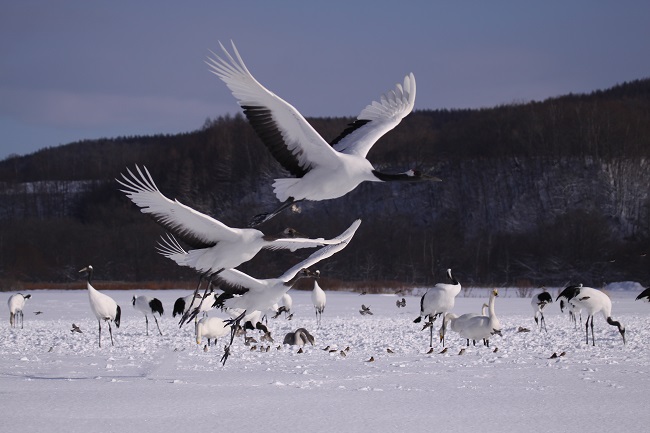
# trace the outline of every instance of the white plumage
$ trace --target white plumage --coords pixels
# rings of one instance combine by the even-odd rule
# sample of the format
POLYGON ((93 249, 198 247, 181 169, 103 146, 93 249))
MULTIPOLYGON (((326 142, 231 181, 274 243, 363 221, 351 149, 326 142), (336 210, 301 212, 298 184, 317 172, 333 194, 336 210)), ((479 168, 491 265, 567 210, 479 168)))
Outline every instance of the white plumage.
POLYGON ((94 288, 91 284, 93 273, 93 267, 89 265, 78 272, 87 274, 87 287, 91 309, 98 320, 99 326, 99 347, 101 347, 101 327, 102 321, 106 322, 109 328, 109 332, 111 340, 111 344, 114 345, 112 334, 112 330, 110 322, 114 322, 119 329, 121 316, 121 308, 111 297, 100 292, 94 288))
MULTIPOLYGON (((236 326, 246 313, 253 310, 266 311, 281 299, 282 295, 288 291, 300 278, 314 275, 306 269, 344 249, 353 237, 362 220, 356 220, 348 229, 336 238, 338 243, 323 247, 313 253, 306 259, 291 268, 278 278, 264 279, 255 278, 235 269, 225 270, 215 277, 218 281, 221 289, 225 292, 216 299, 214 307, 224 307, 230 309, 242 309, 243 311, 239 317, 230 322, 236 326)), ((228 356, 227 350, 222 359, 224 363, 228 356)), ((235 335, 231 333, 231 343, 235 335)))
MULTIPOLYGON (((444 322, 445 326, 451 328, 452 332, 460 333, 463 328, 467 323, 468 319, 478 316, 486 316, 487 312, 488 304, 483 303, 481 313, 466 313, 459 316, 453 313, 446 313, 444 317, 444 322)), ((441 341, 443 341, 445 337, 443 331, 443 327, 441 326, 439 333, 441 341)))
MULTIPOLYGON (((438 283, 433 287, 427 290, 427 292, 422 296, 420 306, 420 316, 414 320, 414 323, 419 323, 423 316, 428 316, 430 324, 430 346, 432 346, 433 336, 433 327, 431 324, 437 317, 451 311, 455 304, 455 297, 460 293, 461 287, 460 283, 452 275, 451 269, 446 269, 447 276, 451 283, 438 283)), ((446 326, 443 319, 442 334, 442 340, 444 346, 444 335, 446 331, 446 326)))
POLYGON ((21 294, 20 292, 9 297, 8 302, 8 306, 10 314, 10 326, 15 327, 18 316, 21 322, 21 329, 23 329, 24 316, 23 311, 25 305, 25 301, 31 298, 31 294, 25 295, 21 294))
POLYGON ((491 336, 497 334, 501 335, 501 327, 495 312, 495 300, 498 295, 498 291, 495 288, 491 293, 488 304, 488 316, 477 316, 469 318, 464 324, 459 333, 464 338, 468 340, 467 344, 469 345, 469 340, 473 340, 474 344, 478 340, 485 340, 485 345, 489 347, 489 340, 491 336))
POLYGON ((141 208, 141 212, 151 215, 155 221, 170 232, 174 236, 163 237, 158 250, 166 257, 174 261, 179 265, 190 267, 203 274, 214 274, 224 269, 234 268, 251 259, 262 249, 286 249, 293 251, 303 248, 313 248, 335 243, 334 240, 304 238, 294 230, 289 228, 276 236, 266 235, 257 229, 243 228, 232 228, 213 218, 195 210, 175 200, 173 201, 164 196, 158 189, 146 168, 141 169, 136 166, 139 176, 127 169, 130 177, 122 174, 123 180, 116 180, 126 188, 122 190, 135 204, 141 208), (192 248, 178 255, 177 238, 192 248))
POLYGON ((291 296, 287 293, 285 293, 280 300, 278 307, 278 312, 284 312, 285 316, 285 317, 290 314, 291 314, 291 310, 293 305, 293 301, 291 296))
POLYGON ((261 139, 281 165, 295 177, 276 179, 273 186, 276 197, 284 204, 271 213, 259 215, 251 222, 252 227, 269 219, 293 203, 302 200, 325 200, 341 197, 356 188, 361 182, 370 181, 408 180, 417 181, 428 179, 440 180, 413 171, 392 175, 376 171, 365 156, 379 138, 399 124, 402 119, 413 110, 416 92, 416 83, 412 73, 406 76, 403 84, 397 84, 394 90, 388 92, 362 110, 355 122, 330 144, 324 140, 294 107, 261 85, 248 70, 233 42, 233 57, 220 42, 225 59, 213 53, 214 58, 209 58, 207 62, 212 72, 226 84, 243 109, 249 121, 261 139))
POLYGON ((610 298, 606 294, 599 290, 588 287, 579 287, 572 299, 569 300, 569 303, 576 307, 586 311, 588 314, 585 325, 586 335, 586 342, 588 345, 589 337, 589 326, 591 327, 592 339, 592 345, 595 346, 595 342, 593 328, 593 315, 600 312, 606 320, 609 325, 616 326, 625 343, 625 327, 619 322, 613 320, 611 316, 612 304, 610 298), (591 325, 588 324, 591 317, 591 325))
POLYGON ((148 315, 152 315, 154 319, 158 329, 160 335, 163 335, 160 329, 156 314, 160 317, 164 314, 164 309, 162 303, 159 299, 146 296, 134 296, 132 299, 133 306, 136 310, 141 312, 145 316, 146 326, 146 335, 148 335, 148 315))
POLYGON ((317 280, 314 280, 314 286, 311 295, 311 299, 314 306, 317 320, 317 326, 321 326, 322 314, 324 311, 326 304, 326 294, 322 288, 318 284, 317 280))
POLYGON ((217 339, 225 336, 230 333, 230 326, 222 319, 215 317, 204 317, 195 323, 195 335, 197 344, 201 344, 202 338, 207 338, 209 347, 210 343, 210 339, 214 339, 214 343, 216 346, 217 339))

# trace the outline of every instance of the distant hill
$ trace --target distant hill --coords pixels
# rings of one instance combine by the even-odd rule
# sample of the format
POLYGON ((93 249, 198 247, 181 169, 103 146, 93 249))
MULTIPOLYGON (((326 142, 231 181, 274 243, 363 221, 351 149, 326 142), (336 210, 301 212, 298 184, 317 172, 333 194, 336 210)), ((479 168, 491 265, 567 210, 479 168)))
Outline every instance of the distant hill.
MULTIPOLYGON (((504 105, 489 109, 416 111, 377 143, 368 156, 376 167, 401 171, 415 167, 443 178, 443 182, 425 185, 364 184, 342 199, 301 205, 301 214, 283 214, 263 228, 267 233, 291 225, 311 236, 333 236, 359 217, 365 220, 349 248, 321 265, 323 273, 343 281, 393 281, 425 285, 440 281, 449 266, 465 284, 562 284, 570 282, 599 286, 612 281, 631 280, 649 284, 650 214, 650 78, 583 95, 567 95, 538 102, 504 105)), ((157 255, 154 248, 160 229, 125 198, 114 180, 127 166, 146 165, 163 193, 235 226, 243 226, 253 215, 277 205, 270 187, 272 178, 285 176, 242 115, 215 118, 193 133, 80 141, 0 161, 0 281, 65 281, 77 278, 76 270, 90 262, 98 268, 98 278, 133 281, 197 278, 190 272, 157 255)), ((294 254, 273 252, 242 267, 262 277, 278 275, 296 261, 294 254)), ((309 120, 326 139, 334 139, 352 118, 320 118, 309 120)))

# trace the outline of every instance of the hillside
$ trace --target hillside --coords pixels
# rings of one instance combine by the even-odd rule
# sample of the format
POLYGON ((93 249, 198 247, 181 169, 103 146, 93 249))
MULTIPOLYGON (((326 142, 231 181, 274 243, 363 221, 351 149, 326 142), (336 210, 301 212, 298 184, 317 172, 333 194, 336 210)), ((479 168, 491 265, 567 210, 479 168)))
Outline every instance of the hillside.
MULTIPOLYGON (((650 284, 650 268, 646 254, 650 245, 650 78, 585 95, 569 95, 542 101, 477 110, 416 111, 375 145, 368 157, 377 168, 398 172, 415 167, 442 178, 443 182, 427 184, 365 184, 341 199, 301 205, 301 214, 283 214, 262 228, 269 233, 289 225, 310 236, 333 236, 360 216, 364 221, 349 249, 325 262, 320 270, 331 278, 347 281, 393 281, 409 284, 429 284, 440 281, 449 266, 465 284, 526 285, 577 283, 599 286, 610 281, 633 280, 650 284)), ((78 278, 75 271, 90 262, 98 268, 97 278, 130 281, 194 279, 196 275, 155 254, 154 248, 160 229, 118 191, 114 179, 129 166, 146 165, 163 193, 234 226, 242 226, 254 215, 277 205, 270 188, 271 180, 284 174, 241 115, 210 120, 200 131, 175 136, 123 137, 74 143, 0 161, 0 281, 70 281, 78 278)), ((292 254, 275 252, 263 255, 242 267, 258 276, 277 276, 296 261, 292 254)), ((333 140, 352 118, 309 119, 325 138, 333 140)))

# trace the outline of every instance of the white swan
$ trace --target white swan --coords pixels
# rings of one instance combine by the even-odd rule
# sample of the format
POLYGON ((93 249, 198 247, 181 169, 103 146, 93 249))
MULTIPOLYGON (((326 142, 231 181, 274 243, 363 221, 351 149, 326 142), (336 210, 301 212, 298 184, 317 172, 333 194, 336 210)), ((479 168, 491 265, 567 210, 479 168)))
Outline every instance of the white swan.
POLYGON ((202 338, 206 338, 209 346, 210 346, 210 339, 214 339, 214 343, 216 346, 217 339, 230 334, 230 326, 222 319, 215 317, 203 317, 195 325, 195 335, 197 344, 201 344, 202 338))
POLYGON ((463 338, 467 339, 467 345, 469 345, 469 340, 472 340, 474 345, 477 340, 485 340, 485 345, 489 347, 489 340, 491 336, 496 334, 501 335, 501 327, 495 312, 494 306, 496 297, 498 296, 498 291, 493 289, 490 296, 488 304, 488 316, 476 316, 468 319, 459 333, 463 338))

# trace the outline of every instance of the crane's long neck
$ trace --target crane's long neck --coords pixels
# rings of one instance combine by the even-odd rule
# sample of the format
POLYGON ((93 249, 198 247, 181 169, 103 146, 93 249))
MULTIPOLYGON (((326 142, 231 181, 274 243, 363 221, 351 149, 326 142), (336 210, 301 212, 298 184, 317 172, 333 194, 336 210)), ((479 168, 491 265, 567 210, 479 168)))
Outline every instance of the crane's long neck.
POLYGON ((89 269, 87 273, 87 289, 92 292, 92 291, 96 291, 92 285, 91 283, 93 274, 93 270, 91 269, 89 269))
POLYGON ((623 339, 624 344, 626 343, 625 334, 625 327, 619 322, 612 319, 609 315, 606 319, 607 323, 618 328, 619 332, 621 335, 623 339))

